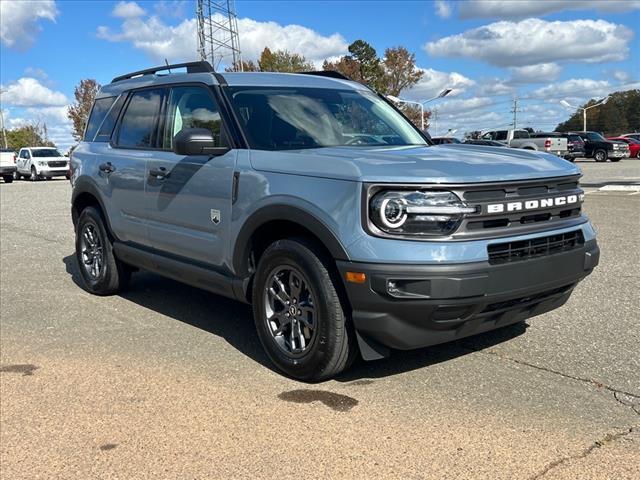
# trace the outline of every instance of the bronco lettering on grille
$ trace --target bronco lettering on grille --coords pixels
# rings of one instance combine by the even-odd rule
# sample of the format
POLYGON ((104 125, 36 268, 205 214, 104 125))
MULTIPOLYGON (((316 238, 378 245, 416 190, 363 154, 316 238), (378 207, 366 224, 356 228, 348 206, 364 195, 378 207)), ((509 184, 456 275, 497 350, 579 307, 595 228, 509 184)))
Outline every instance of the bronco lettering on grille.
POLYGON ((548 208, 582 203, 584 200, 584 194, 572 194, 574 195, 550 197, 549 198, 520 201, 492 204, 486 204, 486 213, 490 214, 495 213, 522 211, 535 210, 543 208, 548 208))

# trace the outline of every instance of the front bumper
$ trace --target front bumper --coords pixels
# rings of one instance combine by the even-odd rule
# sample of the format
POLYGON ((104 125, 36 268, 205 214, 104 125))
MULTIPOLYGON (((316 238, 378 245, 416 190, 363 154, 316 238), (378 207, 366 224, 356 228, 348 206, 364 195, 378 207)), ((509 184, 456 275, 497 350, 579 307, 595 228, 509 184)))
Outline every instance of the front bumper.
POLYGON ((69 172, 68 167, 63 167, 49 168, 43 167, 39 170, 38 174, 42 176, 49 177, 67 176, 69 172))
POLYGON ((16 171, 16 167, 15 165, 13 166, 0 166, 0 175, 5 175, 12 174, 16 171))
POLYGON ((609 151, 608 156, 610 158, 624 158, 628 157, 628 152, 624 150, 612 150, 614 151, 609 151))
POLYGON ((595 240, 589 240, 583 245, 572 250, 543 257, 497 265, 481 262, 461 264, 421 265, 396 265, 347 262, 337 262, 343 280, 347 271, 365 272, 366 276, 365 284, 345 283, 352 310, 352 315, 363 357, 369 360, 386 356, 389 348, 405 350, 443 343, 519 322, 562 306, 568 299, 575 285, 592 271, 599 261, 599 249, 595 240), (388 281, 410 286, 411 292, 421 294, 419 298, 395 298, 387 292, 388 281))

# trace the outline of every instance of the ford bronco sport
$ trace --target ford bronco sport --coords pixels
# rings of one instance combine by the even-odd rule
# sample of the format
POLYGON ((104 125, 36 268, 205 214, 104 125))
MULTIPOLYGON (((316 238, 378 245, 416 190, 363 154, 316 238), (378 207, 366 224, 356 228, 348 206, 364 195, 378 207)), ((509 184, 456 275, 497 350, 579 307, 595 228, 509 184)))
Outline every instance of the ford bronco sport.
POLYGON ((82 142, 72 154, 72 216, 76 234, 76 255, 85 288, 96 295, 114 294, 125 287, 133 270, 142 268, 252 305, 259 339, 274 364, 289 376, 315 382, 339 374, 359 353, 366 361, 387 356, 391 349, 412 349, 445 342, 509 325, 560 307, 567 301, 577 283, 590 273, 600 259, 594 229, 583 213, 579 168, 551 154, 471 145, 436 147, 381 95, 332 71, 297 74, 249 73, 216 73, 206 61, 140 71, 116 78, 98 92, 82 142), (187 73, 160 73, 182 66, 187 73))

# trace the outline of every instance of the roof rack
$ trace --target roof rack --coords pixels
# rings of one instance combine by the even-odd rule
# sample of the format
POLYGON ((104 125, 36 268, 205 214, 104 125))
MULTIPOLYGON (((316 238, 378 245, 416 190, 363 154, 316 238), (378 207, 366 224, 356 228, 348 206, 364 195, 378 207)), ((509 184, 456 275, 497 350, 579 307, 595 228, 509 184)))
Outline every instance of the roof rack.
POLYGON ((352 79, 336 71, 326 70, 327 71, 321 70, 323 71, 312 71, 296 72, 302 74, 318 76, 346 80, 352 81, 352 79))
POLYGON ((206 61, 197 61, 195 62, 191 62, 169 65, 165 65, 133 72, 123 75, 114 78, 111 82, 112 83, 133 78, 133 77, 156 74, 157 72, 180 68, 186 68, 188 73, 201 73, 214 72, 214 70, 210 63, 206 61))

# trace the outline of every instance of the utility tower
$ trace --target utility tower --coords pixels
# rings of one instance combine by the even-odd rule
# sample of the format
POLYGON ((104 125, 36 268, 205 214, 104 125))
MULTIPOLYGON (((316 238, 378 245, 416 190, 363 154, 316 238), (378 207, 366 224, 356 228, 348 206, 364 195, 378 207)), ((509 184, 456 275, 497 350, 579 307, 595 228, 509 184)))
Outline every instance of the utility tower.
POLYGON ((197 0, 198 42, 198 53, 201 60, 209 61, 216 71, 223 64, 242 72, 242 62, 234 0, 197 0))
POLYGON ((522 111, 522 110, 518 108, 518 97, 514 96, 513 102, 513 106, 510 112, 513 113, 513 129, 517 129, 517 114, 522 111))

